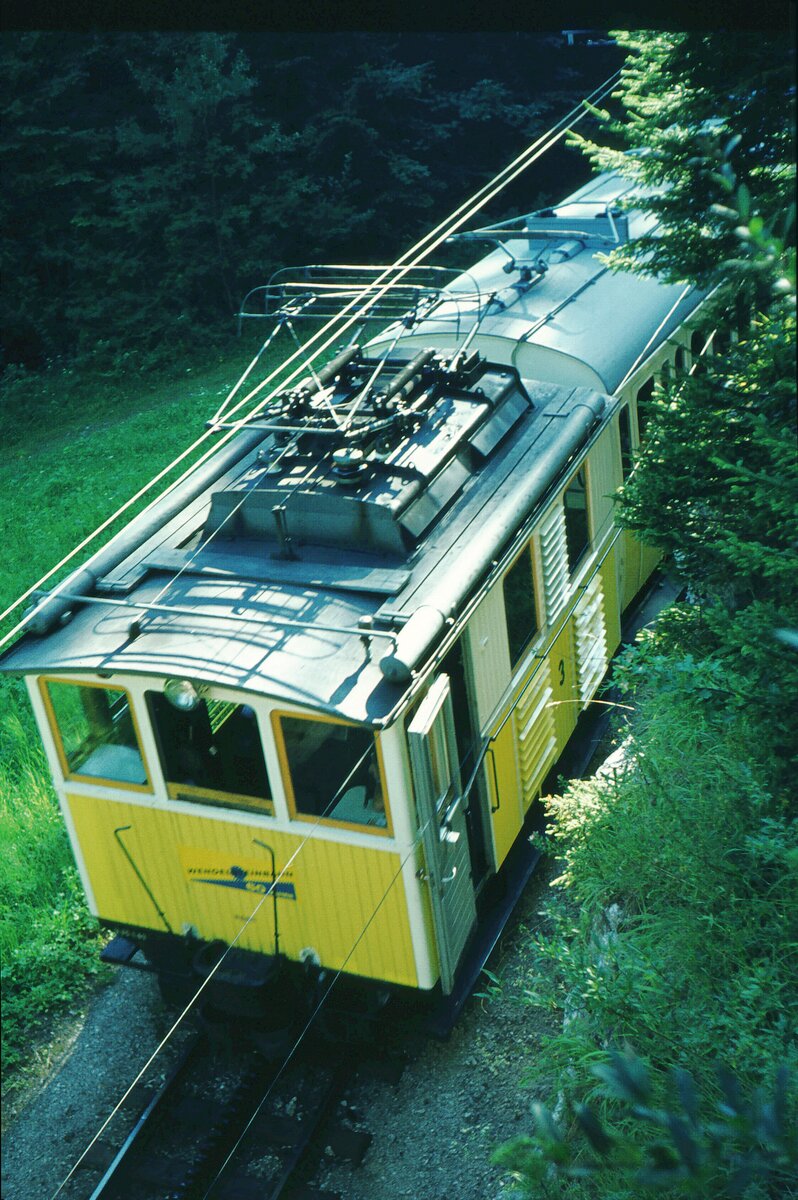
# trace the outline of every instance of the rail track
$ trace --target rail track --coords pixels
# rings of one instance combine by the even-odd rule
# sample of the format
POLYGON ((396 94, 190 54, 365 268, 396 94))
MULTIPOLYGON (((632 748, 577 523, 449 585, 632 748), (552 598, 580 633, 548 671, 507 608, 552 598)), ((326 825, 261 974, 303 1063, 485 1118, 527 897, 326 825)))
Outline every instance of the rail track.
POLYGON ((337 1194, 315 1188, 311 1185, 315 1161, 325 1153, 359 1164, 369 1145, 371 1135, 355 1127, 344 1097, 363 1062, 362 1056, 313 1036, 303 1039, 290 1061, 269 1062, 251 1048, 236 1049, 199 1031, 184 1041, 175 1060, 156 1086, 139 1087, 120 1116, 121 1138, 114 1146, 104 1140, 95 1146, 72 1183, 68 1197, 101 1200, 342 1200, 337 1194))

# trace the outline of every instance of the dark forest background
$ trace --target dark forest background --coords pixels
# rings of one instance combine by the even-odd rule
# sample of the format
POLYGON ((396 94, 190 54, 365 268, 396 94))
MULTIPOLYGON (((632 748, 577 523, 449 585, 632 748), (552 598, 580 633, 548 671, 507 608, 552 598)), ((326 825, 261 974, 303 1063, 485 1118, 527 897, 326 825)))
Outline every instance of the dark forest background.
MULTIPOLYGON (((135 351, 145 358, 230 337, 241 297, 282 265, 329 261, 390 262, 620 65, 624 54, 610 42, 569 46, 558 34, 194 33, 83 33, 23 32, 0 38, 3 122, 0 149, 5 166, 0 201, 4 274, 2 297, 3 363, 34 369, 83 357, 135 351)), ((558 146, 501 196, 487 216, 496 219, 559 199, 590 174, 585 159, 558 146)))

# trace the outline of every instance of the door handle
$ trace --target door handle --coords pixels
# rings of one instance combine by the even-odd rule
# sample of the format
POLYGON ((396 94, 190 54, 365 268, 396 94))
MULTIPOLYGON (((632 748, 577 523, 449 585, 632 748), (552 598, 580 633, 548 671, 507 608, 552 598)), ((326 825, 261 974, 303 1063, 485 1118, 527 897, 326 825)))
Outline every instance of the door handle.
MULTIPOLYGON (((448 847, 456 847, 460 840, 460 832, 445 828, 441 830, 441 836, 440 840, 448 847)), ((456 878, 458 869, 457 866, 453 866, 449 875, 441 876, 440 883, 442 886, 451 882, 456 878)))

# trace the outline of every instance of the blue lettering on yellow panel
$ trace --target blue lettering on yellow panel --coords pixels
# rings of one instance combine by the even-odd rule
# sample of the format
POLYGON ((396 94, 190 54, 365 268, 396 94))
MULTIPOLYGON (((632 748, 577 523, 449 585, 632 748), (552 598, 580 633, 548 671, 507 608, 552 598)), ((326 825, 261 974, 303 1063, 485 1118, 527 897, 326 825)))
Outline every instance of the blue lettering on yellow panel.
POLYGON ((296 893, 294 883, 283 880, 278 880, 273 883, 269 880, 249 878, 251 873, 238 866, 231 866, 226 877, 196 877, 193 872, 189 872, 192 882, 227 888, 265 895, 275 894, 286 899, 296 900, 296 893))

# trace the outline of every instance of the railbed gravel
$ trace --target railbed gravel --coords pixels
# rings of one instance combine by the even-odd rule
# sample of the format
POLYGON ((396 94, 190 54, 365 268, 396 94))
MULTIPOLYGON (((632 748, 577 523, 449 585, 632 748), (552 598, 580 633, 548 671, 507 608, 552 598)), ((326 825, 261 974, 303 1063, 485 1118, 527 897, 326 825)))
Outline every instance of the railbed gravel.
MULTIPOLYGON (((524 1002, 525 991, 533 984, 527 948, 531 929, 541 928, 540 911, 555 868, 544 859, 527 888, 487 967, 502 983, 487 1000, 472 995, 448 1040, 415 1042, 408 1063, 397 1084, 370 1077, 350 1088, 351 1124, 371 1133, 373 1141, 360 1167, 324 1156, 313 1182, 350 1200, 497 1200, 507 1189, 509 1177, 489 1160, 497 1145, 531 1129, 530 1103, 549 1091, 551 1082, 535 1076, 536 1052, 545 1033, 556 1026, 556 1014, 548 1015, 524 1002)), ((49 1200, 168 1029, 175 1013, 165 1008, 153 978, 121 968, 113 982, 93 996, 85 1011, 60 1030, 60 1049, 36 1091, 22 1104, 7 1104, 2 1153, 2 1195, 5 1200, 49 1200)), ((80 1172, 63 1194, 64 1200, 89 1194, 90 1177, 80 1172)), ((488 991, 487 980, 474 991, 488 991)))

